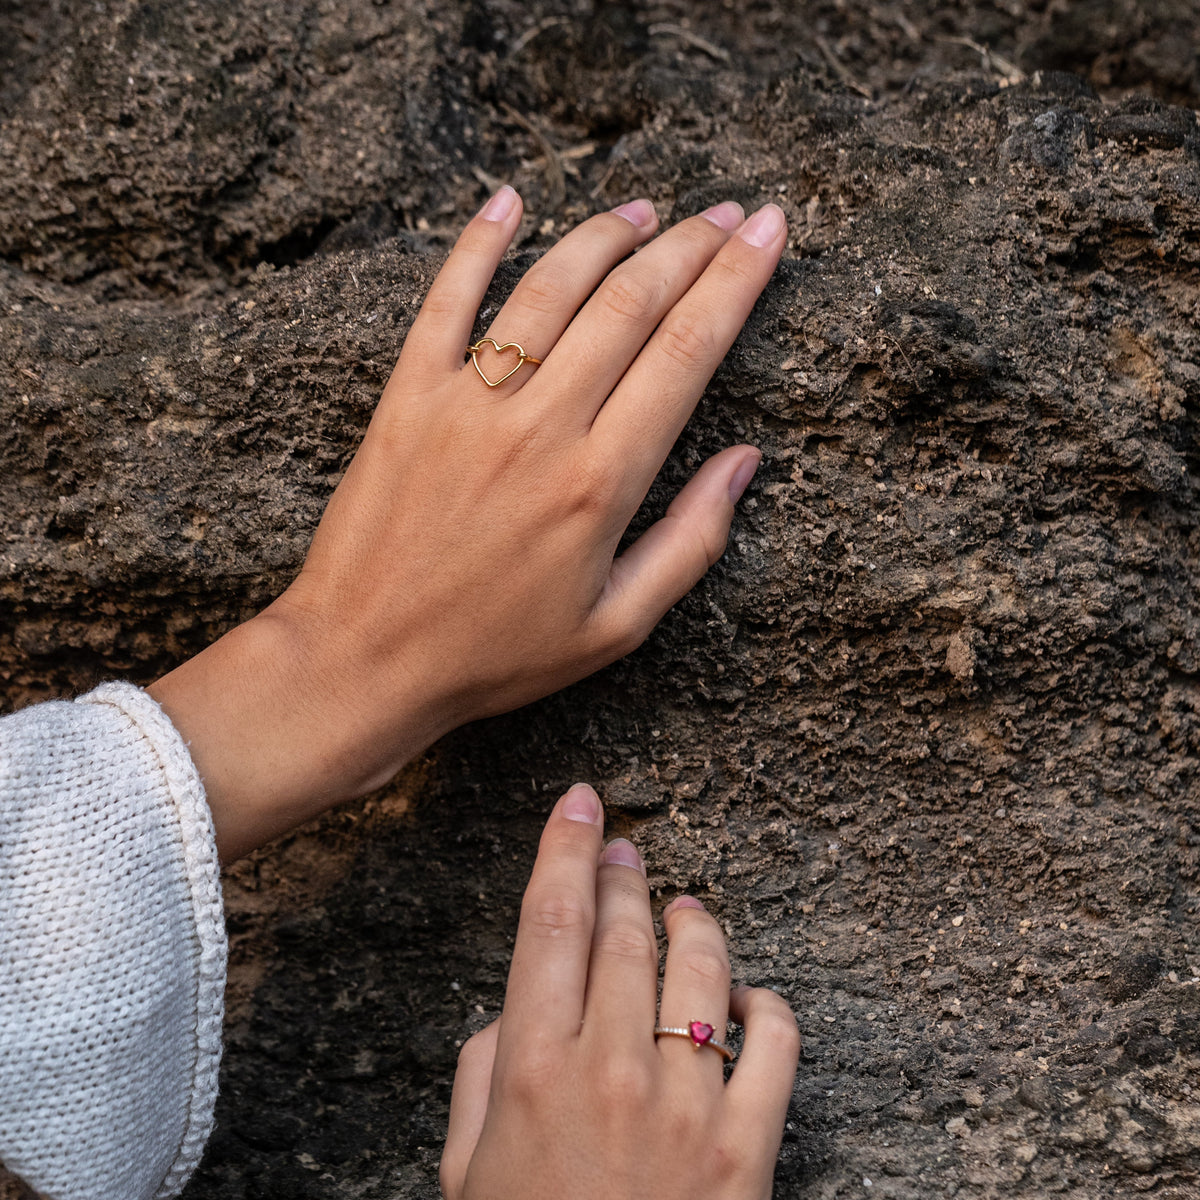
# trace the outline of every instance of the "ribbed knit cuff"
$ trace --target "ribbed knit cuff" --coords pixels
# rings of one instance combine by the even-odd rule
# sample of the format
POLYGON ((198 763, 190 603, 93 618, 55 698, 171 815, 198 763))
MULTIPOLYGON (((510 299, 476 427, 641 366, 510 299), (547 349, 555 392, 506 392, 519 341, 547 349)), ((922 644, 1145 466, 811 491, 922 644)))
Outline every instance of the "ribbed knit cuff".
POLYGON ((156 1200, 177 1196, 198 1165, 212 1128, 222 1044, 223 1009, 227 959, 227 943, 214 830, 201 781, 184 742, 159 705, 145 691, 126 683, 105 683, 79 699, 78 703, 112 705, 128 717, 153 747, 161 765, 182 837, 183 869, 190 892, 199 953, 195 975, 195 1050, 191 1073, 192 1086, 186 1121, 176 1156, 156 1196, 156 1200))

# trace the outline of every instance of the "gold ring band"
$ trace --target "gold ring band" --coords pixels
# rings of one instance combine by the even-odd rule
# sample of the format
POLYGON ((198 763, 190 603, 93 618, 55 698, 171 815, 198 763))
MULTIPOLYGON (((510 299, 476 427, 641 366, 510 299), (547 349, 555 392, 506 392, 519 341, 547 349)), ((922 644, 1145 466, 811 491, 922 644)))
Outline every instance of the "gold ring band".
POLYGON ((520 344, 513 342, 501 344, 488 336, 467 347, 466 356, 470 357, 479 376, 489 388, 496 388, 527 363, 533 366, 541 365, 542 360, 526 353, 520 344), (508 351, 515 351, 517 356, 515 364, 501 376, 494 380, 489 378, 480 366, 478 355, 483 348, 490 345, 499 356, 508 351))
POLYGON ((718 1051, 726 1062, 732 1062, 736 1056, 734 1051, 728 1046, 715 1039, 715 1027, 705 1022, 691 1020, 686 1027, 673 1027, 655 1026, 654 1035, 656 1039, 662 1036, 682 1037, 691 1041, 695 1050, 706 1046, 718 1051))

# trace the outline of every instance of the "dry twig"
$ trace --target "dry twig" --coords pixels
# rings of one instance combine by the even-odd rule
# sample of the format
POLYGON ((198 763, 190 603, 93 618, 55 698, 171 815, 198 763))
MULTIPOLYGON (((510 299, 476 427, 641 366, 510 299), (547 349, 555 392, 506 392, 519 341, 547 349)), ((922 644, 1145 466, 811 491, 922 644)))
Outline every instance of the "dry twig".
POLYGON ((835 73, 846 86, 868 99, 873 99, 873 94, 871 90, 857 81, 847 67, 837 58, 836 54, 825 38, 819 35, 814 35, 814 43, 835 73))
POLYGON ((509 48, 506 57, 510 59, 517 56, 533 40, 551 28, 568 24, 568 19, 563 17, 549 17, 538 22, 523 33, 518 38, 509 48))
POLYGON ((1010 60, 987 47, 965 36, 941 36, 938 41, 966 46, 979 54, 981 59, 981 66, 984 71, 997 73, 1005 84, 1011 85, 1023 82, 1026 77, 1025 73, 1010 60))
POLYGON ((519 112, 507 103, 502 103, 502 109, 507 116, 533 136, 541 149, 545 159, 545 175, 551 206, 561 205, 566 199, 566 183, 562 157, 545 135, 530 119, 519 112))
POLYGON ((652 36, 672 36, 708 55, 718 62, 727 63, 731 60, 729 52, 683 26, 672 22, 662 22, 649 27, 648 33, 652 36))
POLYGON ((471 171, 475 178, 486 188, 489 193, 493 193, 499 189, 502 185, 503 181, 487 172, 481 167, 476 164, 472 164, 471 171))

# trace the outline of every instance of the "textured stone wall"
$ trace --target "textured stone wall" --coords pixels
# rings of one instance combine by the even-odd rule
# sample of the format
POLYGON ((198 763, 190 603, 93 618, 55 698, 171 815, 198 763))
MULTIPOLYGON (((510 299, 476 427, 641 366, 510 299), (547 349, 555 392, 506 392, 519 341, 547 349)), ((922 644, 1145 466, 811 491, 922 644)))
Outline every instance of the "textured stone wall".
POLYGON ((778 985, 797 1009, 807 1042, 777 1181, 780 1197, 1196 1196, 1200 1150, 1199 695, 1198 656, 1200 338, 1200 23, 1191 4, 699 4, 77 3, 0 6, 0 679, 9 707, 118 674, 146 681, 252 611, 286 584, 364 427, 408 324, 453 235, 496 179, 518 184, 530 214, 496 295, 559 233, 594 209, 645 193, 672 219, 720 198, 783 203, 793 227, 786 259, 646 502, 648 521, 705 453, 744 437, 766 454, 722 562, 632 658, 552 699, 450 737, 384 792, 232 870, 227 883, 234 965, 220 1127, 189 1198, 432 1196, 457 1041, 498 1012, 518 899, 549 802, 576 777, 599 786, 617 831, 639 842, 661 898, 696 890, 726 922, 739 978, 778 985))

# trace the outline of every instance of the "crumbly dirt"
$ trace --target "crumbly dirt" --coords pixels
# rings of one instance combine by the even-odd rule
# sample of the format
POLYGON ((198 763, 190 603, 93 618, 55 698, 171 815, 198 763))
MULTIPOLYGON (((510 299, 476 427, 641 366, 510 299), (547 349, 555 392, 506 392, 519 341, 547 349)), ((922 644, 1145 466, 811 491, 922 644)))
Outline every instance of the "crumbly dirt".
POLYGON ((0 1, 0 684, 9 708, 116 674, 147 681, 268 600, 293 575, 449 240, 497 179, 518 184, 530 213, 495 296, 556 236, 596 208, 648 194, 669 220, 723 197, 782 203, 793 229, 785 260, 646 503, 648 521, 705 453, 744 437, 766 453, 723 560, 633 657, 554 698, 447 738, 384 792, 237 866, 226 879, 234 968, 218 1127, 188 1200, 433 1197, 457 1044, 498 1012, 519 896, 549 804, 576 777, 597 783, 619 832, 644 849, 656 898, 700 894, 727 925, 738 979, 778 986, 798 1012, 806 1043, 778 1171, 780 1198, 1200 1197, 1200 816, 1198 421, 1200 398, 1200 19, 1191 0, 998 0, 634 3, 389 0, 0 1))

